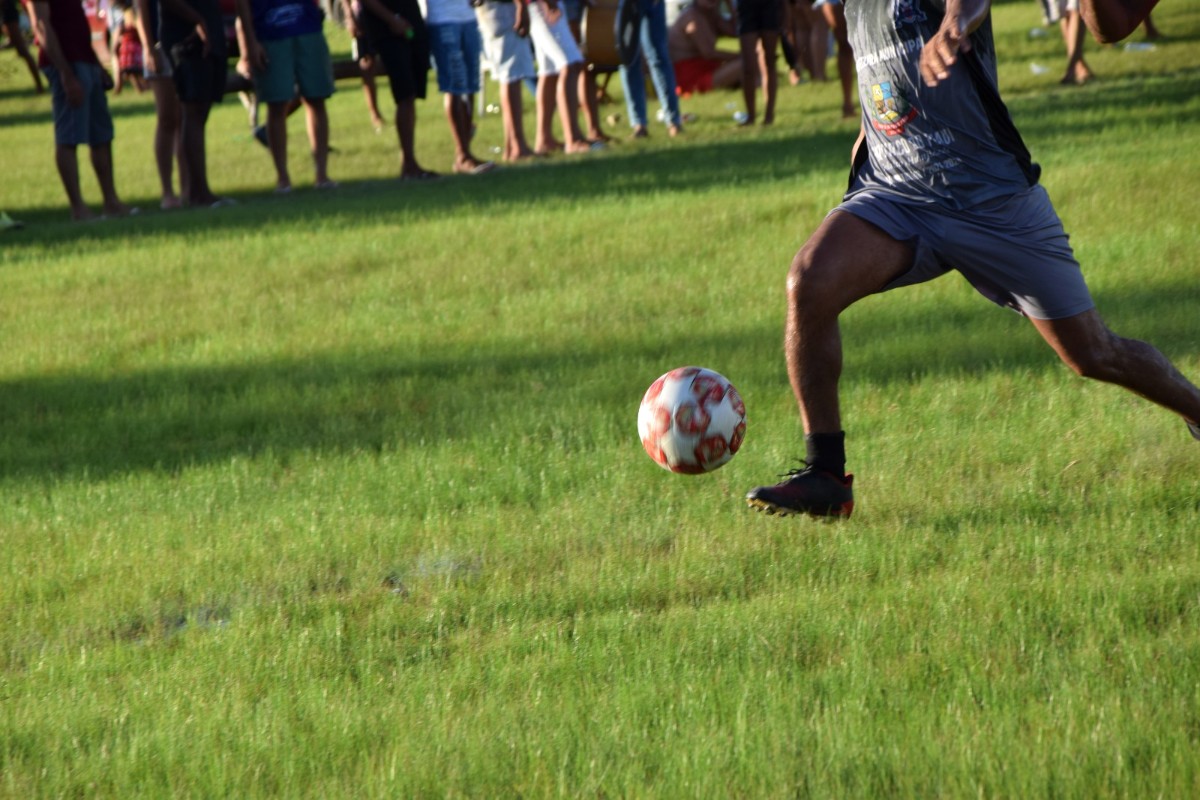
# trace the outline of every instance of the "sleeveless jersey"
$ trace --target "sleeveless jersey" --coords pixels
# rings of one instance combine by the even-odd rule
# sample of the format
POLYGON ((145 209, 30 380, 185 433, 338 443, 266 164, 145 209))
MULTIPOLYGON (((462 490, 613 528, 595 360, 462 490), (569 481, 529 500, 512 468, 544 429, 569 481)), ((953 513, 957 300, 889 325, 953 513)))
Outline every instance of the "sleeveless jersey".
POLYGON ((1023 191, 1037 182, 1038 173, 999 96, 990 15, 971 36, 971 51, 961 53, 948 78, 932 88, 925 85, 918 72, 921 47, 938 30, 943 12, 932 0, 843 0, 849 39, 854 51, 866 139, 854 166, 848 197, 865 190, 882 191, 913 202, 934 203, 953 209, 966 209, 995 198, 1023 191))

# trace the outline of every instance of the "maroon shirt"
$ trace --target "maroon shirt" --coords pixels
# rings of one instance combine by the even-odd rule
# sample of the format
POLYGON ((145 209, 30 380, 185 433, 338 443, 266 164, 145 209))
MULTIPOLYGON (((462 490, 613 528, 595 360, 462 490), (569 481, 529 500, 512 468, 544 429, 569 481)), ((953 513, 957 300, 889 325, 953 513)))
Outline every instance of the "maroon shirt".
MULTIPOLYGON (((50 13, 49 26, 53 29, 64 56, 68 62, 83 62, 100 63, 92 47, 90 27, 81 0, 39 0, 48 6, 50 13)), ((44 46, 40 42, 38 65, 44 67, 52 64, 44 46)))

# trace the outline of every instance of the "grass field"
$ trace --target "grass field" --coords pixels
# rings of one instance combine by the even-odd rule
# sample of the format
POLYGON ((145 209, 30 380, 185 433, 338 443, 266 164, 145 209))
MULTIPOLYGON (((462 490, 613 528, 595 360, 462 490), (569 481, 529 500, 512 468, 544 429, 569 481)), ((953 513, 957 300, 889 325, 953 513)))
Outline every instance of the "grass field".
MULTIPOLYGON (((856 126, 842 121, 833 84, 784 87, 773 129, 734 130, 730 94, 690 99, 687 136, 619 143, 598 153, 419 185, 399 183, 395 136, 374 134, 353 82, 332 99, 335 193, 313 191, 299 120, 292 124, 294 194, 276 198, 269 161, 232 98, 215 112, 209 128, 213 188, 240 201, 224 210, 159 212, 149 141, 154 116, 148 94, 115 96, 117 186, 145 212, 135 219, 71 225, 53 164, 48 100, 32 95, 20 62, 0 51, 0 208, 28 226, 0 237, 0 797, 1196 797, 1200 791, 1200 447, 1173 415, 1068 372, 1018 316, 994 308, 955 276, 864 302, 846 314, 843 399, 859 504, 846 525, 766 518, 744 508, 743 493, 790 467, 804 451, 781 357, 784 270, 796 248, 840 196, 856 126), (750 429, 739 457, 709 477, 670 476, 643 455, 634 428, 639 397, 655 376, 682 364, 708 365, 733 379, 747 402, 750 429)), ((1088 47, 1098 80, 1084 88, 1060 88, 1061 39, 1029 36, 1040 23, 1035 2, 1004 3, 995 8, 1002 88, 1065 221, 1102 313, 1119 333, 1153 341, 1192 377, 1200 376, 1197 191, 1200 179, 1200 6, 1165 0, 1154 17, 1168 39, 1151 50, 1088 47)), ((418 154, 430 168, 448 169, 452 149, 434 96, 419 108, 418 154)), ((500 144, 498 115, 479 120, 478 151, 500 144)), ((85 195, 98 200, 84 157, 85 195)))

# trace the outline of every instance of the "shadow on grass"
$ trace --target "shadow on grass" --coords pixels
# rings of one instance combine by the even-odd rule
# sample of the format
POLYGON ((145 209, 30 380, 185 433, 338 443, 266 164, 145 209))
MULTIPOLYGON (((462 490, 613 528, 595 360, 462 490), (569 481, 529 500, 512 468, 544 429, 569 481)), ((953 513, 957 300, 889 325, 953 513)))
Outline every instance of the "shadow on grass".
MULTIPOLYGON (((362 353, 324 353, 310 359, 223 367, 146 371, 118 377, 78 375, 23 379, 0 384, 0 474, 7 478, 104 477, 140 471, 173 472, 190 467, 267 454, 285 463, 294 454, 403 451, 485 439, 509 447, 495 431, 512 430, 518 438, 594 446, 598 420, 611 416, 614 429, 630 429, 634 405, 651 378, 630 364, 661 363, 711 356, 715 365, 739 365, 736 375, 757 391, 789 392, 782 376, 779 329, 772 327, 726 332, 703 339, 662 342, 647 331, 633 331, 616 341, 600 341, 584 333, 555 352, 522 353, 519 343, 487 352, 462 348, 416 359, 401 346, 362 353)), ((1023 320, 980 299, 946 308, 922 299, 913 303, 902 291, 864 301, 844 325, 848 359, 845 381, 885 387, 1014 368, 1035 372, 1065 369, 1023 320)), ((1195 354, 1200 344, 1193 314, 1200 289, 1179 283, 1097 299, 1102 306, 1119 307, 1122 333, 1150 340, 1167 352, 1195 354)))
MULTIPOLYGON (((602 153, 573 159, 561 157, 537 165, 501 169, 484 177, 448 176, 441 180, 416 184, 391 178, 347 182, 334 193, 300 192, 284 200, 257 192, 233 196, 241 205, 214 211, 202 209, 164 213, 151 211, 136 218, 81 225, 66 223, 63 210, 5 209, 30 224, 27 230, 5 237, 5 250, 86 242, 86 247, 126 244, 131 236, 187 235, 206 230, 216 237, 261 231, 264 225, 283 218, 294 225, 319 218, 323 223, 342 221, 348 226, 386 218, 400 224, 422 219, 457 216, 463 213, 501 211, 513 207, 582 202, 650 194, 701 191, 716 188, 789 180, 814 172, 834 170, 840 177, 830 188, 830 203, 836 202, 842 189, 840 173, 846 167, 853 135, 844 130, 805 135, 747 138, 646 150, 602 153)), ((125 198, 129 202, 153 209, 158 201, 148 198, 125 198)))

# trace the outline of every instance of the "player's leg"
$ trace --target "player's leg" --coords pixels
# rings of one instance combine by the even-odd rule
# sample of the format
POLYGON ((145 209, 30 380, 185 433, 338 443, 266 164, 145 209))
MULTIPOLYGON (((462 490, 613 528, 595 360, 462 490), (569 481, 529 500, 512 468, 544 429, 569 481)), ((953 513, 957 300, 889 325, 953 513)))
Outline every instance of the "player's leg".
POLYGON ((785 336, 785 355, 789 378, 803 424, 807 452, 806 467, 789 472, 789 477, 779 484, 755 488, 746 497, 751 506, 776 514, 804 513, 819 516, 849 516, 853 506, 850 477, 846 475, 838 386, 842 369, 842 344, 838 319, 843 310, 864 297, 879 291, 910 268, 914 254, 912 245, 894 239, 878 227, 846 212, 835 211, 826 219, 793 259, 787 278, 787 318, 785 336))
POLYGON ((806 433, 836 432, 842 430, 837 387, 842 365, 842 351, 838 316, 851 304, 881 289, 909 268, 914 254, 911 245, 895 240, 877 227, 849 213, 833 212, 819 227, 793 259, 787 280, 788 309, 785 348, 789 377, 806 433))
POLYGON ((1079 375, 1121 386, 1180 415, 1194 435, 1200 438, 1200 390, 1192 383, 1159 351, 1148 343, 1118 336, 1109 329, 1096 311, 1093 309, 1064 319, 1032 321, 1039 332, 1067 365, 1079 375))
POLYGON ((844 10, 840 3, 828 3, 821 7, 827 24, 835 36, 837 55, 837 66, 843 98, 842 117, 849 118, 858 115, 858 108, 854 98, 854 59, 852 47, 849 42, 844 10))
POLYGON ((758 68, 758 49, 759 37, 757 33, 747 33, 739 36, 739 49, 743 100, 745 108, 745 118, 737 123, 741 126, 751 125, 755 122, 757 113, 756 102, 759 81, 758 68))
POLYGON ((774 120, 777 91, 777 80, 776 69, 778 34, 773 31, 763 31, 758 52, 759 63, 758 67, 761 78, 764 98, 762 125, 772 125, 774 120))

